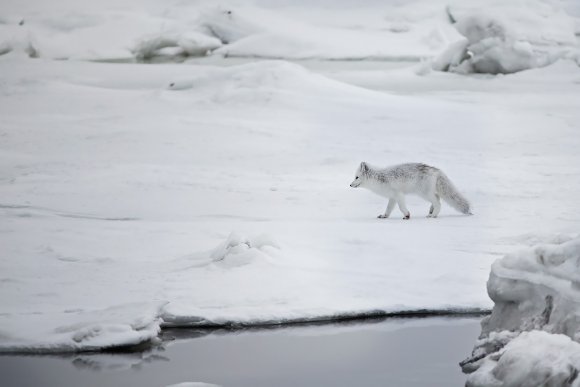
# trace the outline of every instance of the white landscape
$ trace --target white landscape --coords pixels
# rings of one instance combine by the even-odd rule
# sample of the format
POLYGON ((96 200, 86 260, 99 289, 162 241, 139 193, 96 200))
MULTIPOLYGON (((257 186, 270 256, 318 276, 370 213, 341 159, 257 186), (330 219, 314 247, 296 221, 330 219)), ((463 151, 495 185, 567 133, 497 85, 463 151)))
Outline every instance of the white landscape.
POLYGON ((342 1, 330 7, 328 2, 284 1, 220 2, 113 1, 95 2, 58 1, 54 4, 32 1, 4 1, 0 15, 0 256, 0 352, 56 352, 89 351, 157 342, 163 326, 244 326, 396 314, 461 314, 493 310, 476 345, 469 382, 474 386, 515 386, 543 376, 509 372, 509 367, 524 369, 534 362, 517 354, 537 351, 539 365, 577 387, 580 356, 580 254, 578 250, 580 177, 580 72, 579 61, 580 7, 573 1, 454 2, 446 1, 342 1), (442 169, 472 204, 473 217, 462 215, 444 203, 438 219, 426 218, 430 204, 412 195, 406 199, 412 218, 404 221, 397 208, 389 219, 380 219, 388 200, 349 186, 361 161, 384 167, 405 162, 422 162, 442 169), (552 320, 538 323, 548 294, 553 300, 552 320), (540 356, 551 351, 560 357, 540 356))

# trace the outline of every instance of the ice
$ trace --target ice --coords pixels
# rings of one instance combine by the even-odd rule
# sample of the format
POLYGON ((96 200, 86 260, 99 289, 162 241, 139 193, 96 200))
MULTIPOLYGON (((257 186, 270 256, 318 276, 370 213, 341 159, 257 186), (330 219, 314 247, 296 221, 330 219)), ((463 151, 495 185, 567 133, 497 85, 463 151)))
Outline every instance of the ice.
POLYGON ((35 313, 17 318, 10 316, 4 320, 0 332, 0 352, 36 352, 40 353, 63 352, 97 351, 110 348, 131 348, 146 347, 157 341, 161 321, 159 317, 161 308, 165 303, 143 303, 123 304, 101 310, 84 311, 80 310, 65 310, 61 313, 35 313))
POLYGON ((132 50, 137 59, 142 60, 149 59, 155 56, 200 56, 208 55, 214 50, 218 48, 222 45, 218 39, 193 31, 182 34, 168 34, 154 35, 142 38, 135 46, 132 50), (161 50, 167 49, 172 48, 176 50, 168 55, 165 55, 161 50))
MULTIPOLYGON (((427 70, 428 63, 384 61, 432 57, 461 38, 447 20, 444 2, 373 2, 363 6, 345 0, 337 7, 306 7, 283 1, 269 4, 224 2, 220 8, 205 2, 163 4, 153 0, 135 6, 133 1, 86 3, 80 11, 73 0, 46 5, 30 1, 6 1, 0 25, 1 47, 11 47, 0 59, 0 306, 0 351, 70 352, 155 344, 159 329, 172 326, 240 326, 407 314, 482 312, 494 306, 484 290, 492 261, 536 241, 571 241, 580 220, 575 208, 579 190, 578 64, 564 59, 547 66, 504 76, 466 76, 427 70), (461 217, 445 206, 437 220, 425 219, 430 206, 419 198, 407 198, 413 220, 375 218, 385 210, 386 200, 349 188, 352 170, 363 161, 382 167, 405 162, 424 162, 444 170, 474 205, 476 216, 461 217), (131 62, 136 45, 143 41, 143 55, 197 55, 198 37, 218 44, 207 25, 219 25, 230 29, 231 42, 182 64, 103 63, 99 61, 131 62), (292 62, 235 59, 230 56, 258 56, 311 59, 292 62), (365 61, 328 61, 320 59, 361 59, 365 61)), ((572 260, 558 265, 560 254, 543 252, 545 272, 569 285, 572 260)), ((533 318, 547 306, 541 291, 536 301, 521 310, 533 318)))
POLYGON ((458 35, 446 21, 444 9, 447 2, 441 0, 434 2, 421 1, 406 5, 396 1, 387 4, 369 3, 362 10, 356 4, 345 2, 332 8, 317 2, 296 7, 292 2, 222 1, 218 4, 212 1, 199 1, 192 3, 175 2, 164 4, 157 1, 142 2, 137 13, 131 0, 119 4, 110 0, 95 4, 78 5, 67 0, 51 6, 36 4, 32 1, 8 2, 3 9, 4 22, 0 24, 0 46, 24 52, 34 48, 35 55, 46 58, 99 60, 136 57, 139 61, 157 56, 204 55, 211 50, 217 55, 271 58, 303 58, 362 59, 370 57, 388 59, 419 59, 436 55, 451 41, 457 40, 458 35))
POLYGON ((454 43, 432 63, 436 70, 464 73, 476 73, 505 74, 548 65, 562 58, 574 58, 578 56, 578 49, 575 37, 574 20, 555 3, 544 1, 530 1, 525 3, 513 2, 494 3, 487 6, 485 11, 471 7, 449 7, 449 15, 458 31, 466 38, 463 42, 454 43))
POLYGON ((528 385, 544 385, 549 380, 550 385, 564 385, 565 380, 574 385, 580 363, 580 278, 580 237, 554 244, 543 244, 508 255, 493 264, 488 285, 488 292, 495 304, 491 315, 482 321, 482 337, 476 344, 473 355, 464 365, 464 371, 476 371, 469 376, 469 386, 497 385, 507 386, 528 385))
POLYGON ((561 244, 554 244, 539 245, 527 250, 509 255, 493 264, 488 285, 488 293, 496 305, 497 313, 491 315, 484 325, 484 333, 504 329, 512 330, 521 329, 522 325, 529 324, 531 320, 542 313, 546 307, 546 297, 552 298, 553 310, 549 318, 550 330, 554 332, 561 333, 574 337, 580 329, 580 324, 575 321, 580 321, 580 300, 577 293, 580 275, 580 239, 577 238, 561 244))
POLYGON ((541 331, 524 332, 507 344, 497 356, 486 358, 478 370, 469 376, 466 386, 471 387, 487 387, 500 386, 505 387, 528 386, 579 386, 578 371, 580 367, 580 344, 561 334, 551 334, 541 331))

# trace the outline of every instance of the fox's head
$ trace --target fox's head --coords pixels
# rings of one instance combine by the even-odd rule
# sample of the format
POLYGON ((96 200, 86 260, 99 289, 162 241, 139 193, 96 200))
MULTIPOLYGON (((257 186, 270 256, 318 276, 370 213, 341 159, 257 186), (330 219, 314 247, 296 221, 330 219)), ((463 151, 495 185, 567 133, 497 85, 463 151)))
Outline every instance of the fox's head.
POLYGON ((369 170, 369 166, 364 162, 361 162, 355 174, 355 178, 353 182, 349 186, 355 188, 360 186, 366 179, 368 175, 369 170))

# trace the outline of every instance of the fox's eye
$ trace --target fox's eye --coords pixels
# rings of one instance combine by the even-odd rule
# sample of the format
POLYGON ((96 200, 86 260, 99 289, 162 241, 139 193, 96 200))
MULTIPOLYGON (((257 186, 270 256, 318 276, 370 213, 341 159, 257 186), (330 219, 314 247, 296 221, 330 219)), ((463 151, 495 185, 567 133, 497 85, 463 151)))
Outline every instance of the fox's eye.
POLYGON ((360 178, 358 177, 358 175, 355 179, 355 180, 360 178))

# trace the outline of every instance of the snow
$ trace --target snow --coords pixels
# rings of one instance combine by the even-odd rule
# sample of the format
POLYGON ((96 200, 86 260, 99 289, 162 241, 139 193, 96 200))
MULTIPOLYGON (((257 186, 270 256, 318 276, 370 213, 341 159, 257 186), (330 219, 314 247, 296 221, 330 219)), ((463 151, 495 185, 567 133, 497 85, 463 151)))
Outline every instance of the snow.
POLYGON ((434 61, 433 66, 435 70, 450 71, 462 73, 512 73, 524 70, 548 65, 559 59, 578 57, 578 49, 575 36, 574 19, 554 2, 540 1, 526 1, 525 5, 521 2, 493 2, 483 11, 478 7, 449 7, 449 14, 458 32, 466 38, 463 42, 454 43, 434 61))
POLYGON ((486 358, 481 368, 470 376, 466 386, 471 387, 487 387, 500 386, 504 387, 529 386, 571 386, 575 387, 580 385, 580 381, 577 377, 580 364, 580 344, 561 334, 551 334, 541 331, 524 332, 512 341, 502 350, 501 357, 497 360, 486 358))
MULTIPOLYGON (((94 310, 88 311, 71 309, 64 310, 60 313, 39 313, 31 312, 18 317, 10 315, 4 317, 2 327, 1 346, 2 352, 55 352, 96 351, 116 347, 136 347, 140 345, 149 345, 156 342, 160 329, 160 310, 164 303, 135 303, 118 305, 101 310, 94 310)), ((37 294, 38 297, 50 299, 50 294, 37 294)))
POLYGON ((1 42, 12 49, 0 57, 0 303, 0 351, 92 351, 104 348, 154 344, 160 328, 174 326, 279 324, 373 315, 475 312, 492 309, 484 288, 492 261, 552 232, 562 240, 576 232, 580 217, 574 210, 580 188, 577 126, 579 70, 576 62, 563 60, 546 67, 504 76, 475 77, 428 71, 429 63, 332 62, 319 59, 431 57, 461 37, 447 24, 444 3, 419 1, 395 5, 371 2, 365 8, 346 2, 327 11, 322 3, 312 8, 293 3, 224 3, 219 9, 204 2, 163 4, 150 0, 136 9, 130 0, 106 4, 86 3, 82 9, 65 0, 49 6, 23 2, 7 2, 0 29, 1 42), (419 198, 408 197, 411 220, 375 218, 385 210, 386 200, 349 187, 354 169, 362 160, 381 167, 406 162, 424 162, 442 169, 474 205, 474 217, 461 216, 444 206, 438 219, 425 219, 430 205, 419 198), (184 55, 191 46, 190 55, 204 55, 178 64, 99 63, 79 60, 125 59, 136 55, 184 55), (230 30, 232 43, 209 49, 204 42, 218 44, 205 27, 218 25, 217 18, 230 30), (231 55, 318 59, 291 61, 234 60, 231 55), (36 60, 23 51, 37 50, 36 60))
POLYGON ((222 45, 218 39, 199 33, 193 32, 189 32, 184 34, 160 34, 142 38, 135 46, 132 51, 138 60, 145 60, 157 56, 164 56, 164 51, 171 47, 177 50, 170 55, 165 54, 165 56, 199 56, 207 55, 222 45))
POLYGON ((459 35, 447 22, 445 12, 446 1, 428 2, 422 1, 405 4, 395 1, 385 4, 370 1, 362 10, 356 3, 334 2, 332 8, 320 1, 300 6, 293 2, 231 1, 160 2, 154 0, 140 1, 137 11, 133 0, 115 1, 104 1, 98 4, 82 3, 61 0, 57 4, 43 5, 31 0, 5 2, 0 27, 0 47, 7 45, 18 52, 32 46, 41 57, 61 59, 92 59, 130 58, 147 59, 154 53, 171 56, 187 54, 192 55, 203 55, 208 51, 214 51, 216 55, 274 58, 297 58, 365 59, 370 57, 388 59, 418 59, 433 56, 446 47, 449 42, 458 39, 459 35), (178 47, 177 52, 163 53, 158 50, 165 46, 178 47))
POLYGON ((467 371, 476 371, 469 376, 468 386, 493 386, 544 385, 549 380, 552 385, 565 385, 564 380, 574 385, 580 363, 580 271, 580 237, 549 244, 543 244, 510 254, 494 263, 488 284, 488 292, 495 304, 492 314, 482 322, 482 337, 476 344, 473 355, 476 361, 468 363, 467 371))
POLYGON ((165 387, 219 387, 219 385, 206 383, 200 382, 183 382, 181 383, 173 384, 165 387))

